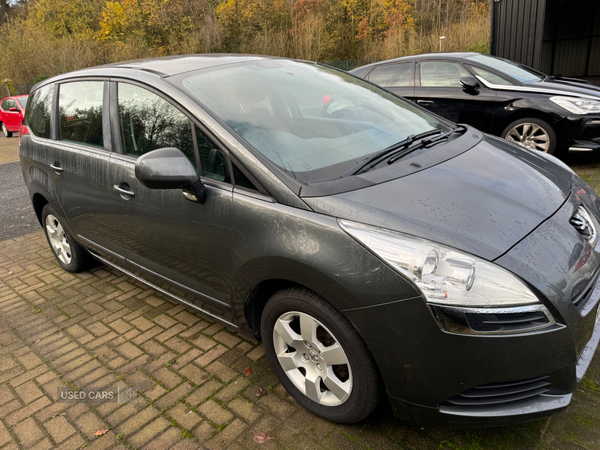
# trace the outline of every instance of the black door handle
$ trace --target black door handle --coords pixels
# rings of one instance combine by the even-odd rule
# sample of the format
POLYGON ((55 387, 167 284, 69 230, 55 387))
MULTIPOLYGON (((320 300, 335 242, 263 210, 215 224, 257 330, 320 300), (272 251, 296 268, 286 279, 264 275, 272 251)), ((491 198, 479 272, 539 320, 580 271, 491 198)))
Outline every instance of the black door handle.
POLYGON ((430 100, 417 100, 417 103, 421 105, 432 105, 434 102, 430 100))
POLYGON ((50 166, 57 174, 61 174, 64 170, 61 166, 59 162, 53 162, 50 166))

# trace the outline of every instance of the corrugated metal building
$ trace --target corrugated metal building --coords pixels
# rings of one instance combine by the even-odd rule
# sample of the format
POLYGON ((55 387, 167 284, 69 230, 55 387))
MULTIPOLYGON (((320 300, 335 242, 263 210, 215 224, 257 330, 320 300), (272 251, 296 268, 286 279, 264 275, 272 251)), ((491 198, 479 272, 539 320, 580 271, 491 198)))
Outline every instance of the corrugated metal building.
POLYGON ((490 51, 493 55, 520 62, 548 74, 564 76, 600 76, 600 0, 492 0, 492 27, 490 51))

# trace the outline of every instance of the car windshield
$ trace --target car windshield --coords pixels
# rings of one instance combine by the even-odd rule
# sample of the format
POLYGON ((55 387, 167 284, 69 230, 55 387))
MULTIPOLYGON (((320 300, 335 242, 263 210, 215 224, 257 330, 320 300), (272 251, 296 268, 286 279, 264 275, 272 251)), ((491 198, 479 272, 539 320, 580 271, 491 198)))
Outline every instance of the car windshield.
POLYGON ((28 96, 23 96, 25 97, 15 97, 15 98, 18 102, 20 105, 22 109, 24 109, 26 108, 26 104, 27 102, 28 96))
POLYGON ((505 74, 525 84, 542 81, 545 77, 542 73, 528 67, 506 60, 479 54, 475 55, 471 55, 467 57, 469 59, 487 66, 497 71, 505 74))
POLYGON ((367 157, 413 135, 438 128, 444 131, 449 129, 433 117, 387 92, 341 71, 319 65, 288 60, 267 60, 256 62, 249 62, 199 70, 178 77, 179 83, 208 110, 223 121, 259 152, 280 168, 300 181, 308 183, 334 179, 358 164, 367 157))

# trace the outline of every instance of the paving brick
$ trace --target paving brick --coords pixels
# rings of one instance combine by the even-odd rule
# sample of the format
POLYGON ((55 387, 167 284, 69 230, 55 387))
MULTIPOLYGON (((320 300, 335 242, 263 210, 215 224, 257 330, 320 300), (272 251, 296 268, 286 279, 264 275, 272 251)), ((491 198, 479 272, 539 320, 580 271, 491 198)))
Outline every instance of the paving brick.
POLYGON ((28 370, 43 364, 43 362, 32 352, 30 352, 17 358, 22 365, 28 370))
POLYGON ((167 329, 171 327, 177 323, 177 321, 170 317, 164 314, 161 314, 153 319, 153 321, 165 329, 167 329))
POLYGON ((95 322, 87 326, 87 329, 97 337, 105 335, 106 333, 110 332, 110 329, 106 326, 100 322, 95 322))
POLYGON ((198 411, 206 417, 212 422, 218 425, 224 424, 230 421, 233 417, 233 415, 213 400, 207 400, 198 407, 198 411))
POLYGON ((5 426, 0 422, 0 447, 12 440, 12 438, 9 433, 5 426))
POLYGON ((206 351, 207 350, 217 345, 217 343, 206 336, 200 335, 191 340, 191 343, 197 346, 201 349, 206 351))
POLYGON ((167 392, 168 391, 158 384, 151 387, 147 390, 143 394, 150 399, 152 401, 156 400, 158 398, 167 392))
POLYGON ((128 438, 128 442, 135 448, 138 448, 144 445, 150 441, 164 430, 170 426, 170 422, 161 416, 159 416, 153 421, 144 427, 134 435, 128 438))
POLYGON ((143 353, 139 348, 128 342, 127 342, 114 349, 118 352, 124 357, 127 359, 133 359, 139 356, 143 353))
POLYGON ((14 399, 14 395, 8 386, 8 385, 4 384, 0 384, 0 406, 14 399))
POLYGON ((137 317, 137 318, 131 321, 131 324, 143 332, 146 331, 154 326, 152 322, 147 319, 143 317, 137 317))
POLYGON ((36 385, 33 381, 29 381, 15 388, 16 393, 24 404, 28 404, 37 399, 43 396, 42 392, 36 385))
POLYGON ((219 433, 209 441, 204 444, 209 450, 213 450, 227 448, 231 442, 239 436, 242 431, 246 428, 246 424, 239 419, 236 419, 226 427, 219 433))
MULTIPOLYGON (((230 383, 226 386, 222 390, 215 394, 216 399, 222 402, 227 402, 237 395, 250 385, 250 380, 246 377, 238 377, 235 381, 230 383)), ((256 387, 256 391, 258 392, 258 387, 256 387)))
POLYGON ((175 315, 175 319, 189 326, 193 325, 201 320, 199 317, 189 312, 184 310, 175 315))
POLYGON ((222 355, 228 350, 228 349, 220 344, 214 348, 210 350, 195 360, 194 363, 202 367, 206 366, 222 355))
POLYGON ((167 330, 159 334, 155 337, 156 340, 160 342, 164 342, 186 329, 186 326, 178 323, 167 330))
POLYGON ((42 397, 26 406, 19 409, 6 417, 5 416, 5 421, 7 425, 12 426, 31 416, 36 412, 40 410, 50 404, 50 400, 46 397, 42 397))
POLYGON ((219 361, 216 361, 205 368, 210 373, 216 376, 226 383, 230 381, 239 374, 219 361))
POLYGON ((48 438, 43 439, 43 440, 36 444, 32 447, 30 447, 30 450, 49 450, 53 448, 54 447, 53 445, 48 438))
POLYGON ((216 334, 215 333, 214 339, 222 343, 228 347, 231 348, 241 342, 241 339, 237 337, 226 331, 221 331, 216 334))
POLYGON ((33 419, 34 418, 29 418, 19 423, 12 429, 17 436, 22 446, 26 448, 30 447, 34 443, 44 437, 43 433, 33 419))
MULTIPOLYGON (((112 406, 116 405, 121 407, 119 409, 108 416, 107 419, 108 423, 114 427, 115 426, 123 422, 136 414, 138 410, 134 403, 129 403, 122 406, 117 404, 112 404, 112 406)), ((98 407, 98 410, 102 410, 104 408, 98 407)), ((105 404, 100 406, 110 405, 109 404, 105 404)))
POLYGON ((113 328, 116 332, 120 334, 124 334, 125 333, 131 329, 131 325, 127 324, 124 320, 120 319, 118 319, 108 324, 109 327, 113 328))
POLYGON ((147 444, 142 450, 158 450, 173 449, 176 444, 181 440, 182 433, 180 429, 175 427, 171 427, 162 433, 157 437, 147 444))
POLYGON ((154 326, 153 328, 149 329, 143 333, 134 338, 132 341, 134 344, 139 345, 145 342, 162 332, 162 328, 158 326, 154 326))
POLYGON ((202 418, 187 406, 181 403, 177 403, 176 405, 167 411, 167 414, 176 421, 179 425, 183 426, 186 430, 192 430, 196 425, 202 421, 202 418))
MULTIPOLYGON (((179 354, 183 354, 184 353, 191 348, 191 345, 186 342, 175 336, 164 342, 164 344, 179 354)), ((158 340, 158 335, 157 338, 158 340)))
POLYGON ((168 389, 171 389, 176 386, 182 382, 182 378, 167 368, 163 367, 159 369, 152 372, 152 376, 160 382, 162 383, 162 385, 168 389))
POLYGON ((77 432, 65 418, 64 416, 57 416, 44 424, 44 426, 55 442, 59 443, 65 440, 77 432))
POLYGON ((204 371, 189 363, 188 365, 179 370, 178 373, 186 378, 193 383, 197 385, 201 385, 210 378, 208 374, 204 371))
POLYGON ((159 356, 167 352, 167 349, 161 344, 153 340, 149 340, 140 345, 140 348, 146 352, 153 356, 159 356))
POLYGON ((144 409, 136 414, 120 425, 116 429, 117 431, 125 435, 128 435, 137 430, 160 414, 157 409, 151 406, 149 406, 144 409))
POLYGON ((13 400, 1 406, 0 407, 0 417, 5 417, 14 412, 18 410, 22 407, 22 405, 20 401, 16 399, 13 400))
POLYGON ((169 407, 174 404, 178 401, 185 398, 186 395, 193 391, 192 386, 186 382, 171 391, 167 394, 163 396, 155 402, 155 405, 162 410, 165 410, 169 407))
POLYGON ((224 325, 223 325, 219 323, 214 323, 214 324, 204 330, 203 333, 207 335, 211 336, 218 332, 219 331, 224 328, 224 325))
POLYGON ((218 381, 213 379, 209 381, 200 387, 195 390, 192 394, 187 397, 186 401, 191 405, 196 406, 204 401, 208 398, 213 396, 223 385, 218 381))
POLYGON ((261 358, 265 355, 264 348, 261 344, 260 346, 255 347, 252 351, 248 352, 247 355, 251 360, 256 361, 261 358))
POLYGON ((247 423, 251 423, 255 421, 260 417, 262 412, 260 408, 255 404, 248 401, 242 397, 239 397, 229 402, 227 406, 234 414, 242 419, 247 423))

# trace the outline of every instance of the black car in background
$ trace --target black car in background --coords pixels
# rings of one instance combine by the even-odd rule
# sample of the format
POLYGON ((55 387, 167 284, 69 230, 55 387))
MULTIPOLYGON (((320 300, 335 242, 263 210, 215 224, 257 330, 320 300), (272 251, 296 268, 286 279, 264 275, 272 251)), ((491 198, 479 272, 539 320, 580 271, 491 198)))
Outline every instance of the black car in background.
POLYGON ((477 53, 434 53, 399 58, 363 66, 351 71, 353 75, 366 79, 435 113, 454 122, 472 125, 482 131, 499 136, 526 147, 556 155, 563 154, 567 151, 578 152, 600 151, 600 87, 578 79, 548 76, 533 69, 511 61, 477 53))

